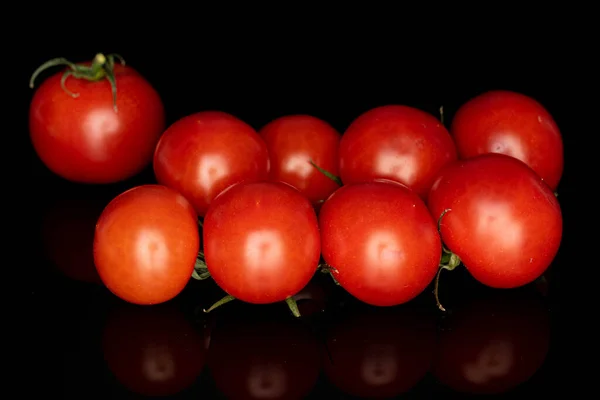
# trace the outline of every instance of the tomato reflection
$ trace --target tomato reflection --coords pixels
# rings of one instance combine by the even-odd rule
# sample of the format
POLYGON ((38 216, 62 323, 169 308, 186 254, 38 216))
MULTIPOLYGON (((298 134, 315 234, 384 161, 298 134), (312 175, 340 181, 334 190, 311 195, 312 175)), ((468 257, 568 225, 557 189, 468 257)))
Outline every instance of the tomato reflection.
POLYGON ((405 307, 399 308, 367 308, 361 311, 350 313, 328 330, 326 342, 328 354, 323 355, 326 375, 330 382, 346 393, 354 396, 370 398, 389 398, 407 392, 419 382, 429 371, 435 348, 435 321, 433 317, 405 307))
POLYGON ((320 370, 320 359, 317 340, 307 326, 300 321, 287 318, 283 321, 243 319, 237 315, 212 331, 209 352, 208 368, 217 388, 229 399, 282 399, 291 400, 304 398, 311 390, 316 383, 320 370))
POLYGON ((41 229, 44 254, 61 273, 74 280, 85 282, 101 283, 94 264, 93 253, 93 243, 95 226, 98 218, 110 199, 103 196, 95 197, 91 195, 79 195, 75 197, 63 198, 54 201, 49 207, 43 218, 41 229))
POLYGON ((148 307, 141 307, 127 304, 112 312, 109 316, 103 334, 103 348, 105 360, 109 368, 122 385, 136 393, 153 396, 164 396, 176 394, 192 385, 203 369, 205 358, 205 348, 202 336, 176 307, 167 304, 148 307))
POLYGON ((549 347, 550 337, 549 314, 536 293, 508 292, 504 291, 473 300, 463 307, 457 307, 448 322, 448 326, 441 332, 437 355, 433 371, 438 380, 455 391, 482 394, 497 394, 506 392, 531 378, 544 362, 549 347))

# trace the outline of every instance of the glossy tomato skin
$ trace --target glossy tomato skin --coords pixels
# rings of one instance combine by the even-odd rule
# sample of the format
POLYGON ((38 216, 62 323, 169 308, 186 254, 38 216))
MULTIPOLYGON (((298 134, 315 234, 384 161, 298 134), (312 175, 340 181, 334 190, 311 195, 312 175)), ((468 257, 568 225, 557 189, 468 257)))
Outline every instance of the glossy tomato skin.
POLYGON ((122 306, 110 312, 106 321, 102 334, 102 348, 105 361, 110 370, 123 386, 136 393, 148 396, 168 396, 177 394, 192 385, 201 372, 205 364, 206 352, 202 336, 179 309, 170 305, 165 304, 151 307, 122 306))
POLYGON ((316 206, 329 197, 338 187, 336 183, 317 170, 310 162, 311 160, 321 168, 337 176, 339 172, 338 164, 338 149, 341 136, 330 124, 318 118, 308 115, 289 115, 275 119, 263 127, 259 132, 267 144, 271 160, 270 175, 270 180, 285 182, 296 188, 303 194, 316 206))
POLYGON ((451 130, 460 158, 466 159, 480 154, 491 153, 500 153, 512 156, 524 162, 540 175, 552 190, 556 190, 562 175, 564 159, 562 137, 559 128, 551 115, 539 102, 525 95, 510 91, 496 90, 484 93, 468 101, 459 108, 452 121, 451 130))
POLYGON ((74 99, 62 89, 60 83, 62 72, 53 75, 44 81, 36 90, 30 105, 29 123, 30 135, 34 149, 44 164, 54 173, 68 180, 81 183, 98 184, 113 183, 132 177, 151 163, 155 147, 165 128, 165 116, 163 104, 159 95, 146 79, 129 66, 115 65, 114 72, 116 77, 118 113, 114 109, 110 83, 106 80, 94 82, 71 77, 66 80, 66 89, 80 95, 74 99))
POLYGON ((270 161, 267 146, 259 135, 252 127, 236 117, 227 113, 216 111, 204 111, 187 116, 177 121, 166 130, 156 148, 153 165, 156 178, 159 183, 175 189, 184 195, 192 204, 200 217, 204 216, 212 200, 221 192, 233 184, 248 181, 264 181, 268 179, 270 161))
POLYGON ((436 180, 429 195, 428 205, 431 213, 436 219, 447 209, 451 210, 444 215, 441 224, 441 237, 446 246, 459 257, 474 278, 485 285, 496 288, 515 288, 532 282, 544 273, 558 252, 562 235, 562 218, 560 206, 555 195, 536 173, 520 160, 506 155, 491 153, 458 162, 444 169, 436 180))
POLYGON ((440 332, 436 355, 433 365, 432 372, 440 382, 458 392, 477 394, 496 394, 505 393, 530 379, 544 363, 550 347, 550 326, 549 313, 540 299, 530 294, 507 292, 503 291, 493 295, 487 294, 453 310, 453 314, 445 321, 445 327, 440 332))
POLYGON ((372 109, 364 113, 354 120, 343 134, 339 147, 340 167, 340 176, 344 184, 366 182, 381 178, 396 181, 409 187, 422 197, 426 197, 436 175, 443 166, 457 159, 455 146, 449 133, 442 123, 432 115, 418 109, 401 105, 388 105, 372 109))
POLYGON ((328 380, 343 392, 359 398, 394 398, 410 390, 425 377, 430 370, 436 345, 436 332, 434 320, 430 315, 415 311, 395 308, 377 308, 348 313, 327 328, 326 337, 326 349, 323 353, 324 372, 328 380))
POLYGON ((434 222, 421 198, 405 186, 394 182, 373 182, 346 185, 336 191, 324 204, 319 215, 321 234, 322 255, 327 264, 335 268, 333 277, 353 296, 366 303, 377 306, 392 306, 407 302, 421 293, 432 281, 437 271, 441 255, 441 241, 434 222))
POLYGON ((162 303, 172 299, 184 289, 192 274, 199 249, 200 241, 196 214, 189 202, 180 194, 169 188, 159 185, 142 185, 124 192, 111 201, 103 211, 96 226, 94 241, 94 259, 97 271, 105 285, 113 294, 130 303, 145 305, 162 303))
POLYGON ((247 303, 265 304, 278 302, 295 295, 306 286, 316 271, 320 256, 320 242, 317 218, 311 203, 299 192, 287 184, 271 182, 254 182, 234 185, 215 198, 206 215, 203 225, 204 254, 208 269, 215 282, 228 294, 247 303))
POLYGON ((250 319, 246 320, 234 317, 217 326, 212 333, 208 356, 208 369, 217 387, 228 399, 237 400, 264 399, 298 400, 306 398, 316 383, 319 375, 321 364, 318 342, 307 326, 296 320, 261 320, 250 319))

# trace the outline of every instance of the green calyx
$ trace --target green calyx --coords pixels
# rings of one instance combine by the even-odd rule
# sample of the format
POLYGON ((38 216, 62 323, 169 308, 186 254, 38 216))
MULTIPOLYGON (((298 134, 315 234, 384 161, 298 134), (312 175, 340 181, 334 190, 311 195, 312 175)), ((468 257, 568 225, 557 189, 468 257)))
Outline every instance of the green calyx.
MULTIPOLYGON (((442 255, 440 261, 439 268, 435 278, 434 285, 434 294, 437 306, 444 313, 446 310, 441 303, 439 299, 439 283, 441 271, 444 270, 452 271, 461 264, 461 260, 458 255, 447 249, 443 243, 442 246, 442 255)), ((445 209, 440 216, 437 222, 437 229, 441 237, 441 225, 443 217, 452 210, 450 209, 445 209)))
POLYGON ((67 79, 71 76, 77 79, 84 79, 88 81, 98 81, 102 79, 106 79, 110 82, 113 100, 113 109, 118 112, 116 101, 117 95, 117 86, 114 71, 115 59, 119 61, 121 65, 125 66, 125 60, 118 54, 114 54, 105 55, 99 52, 94 58, 90 65, 76 64, 64 58, 57 58, 47 61, 35 70, 30 79, 29 86, 33 89, 35 80, 41 73, 47 69, 58 66, 63 65, 68 67, 61 77, 61 88, 69 95, 74 98, 78 97, 80 93, 74 93, 68 90, 65 84, 67 79))

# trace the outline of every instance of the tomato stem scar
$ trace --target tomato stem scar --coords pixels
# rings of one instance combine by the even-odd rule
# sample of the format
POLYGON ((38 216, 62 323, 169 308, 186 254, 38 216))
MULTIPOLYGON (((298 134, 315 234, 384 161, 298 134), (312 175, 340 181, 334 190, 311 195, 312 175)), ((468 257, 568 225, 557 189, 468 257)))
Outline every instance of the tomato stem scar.
POLYGON ((286 298, 285 302, 286 302, 290 310, 294 316, 295 317, 300 317, 301 315, 296 302, 294 298, 290 296, 291 297, 286 298))
POLYGON ((62 65, 67 67, 61 78, 61 87, 66 94, 74 98, 78 97, 80 93, 74 93, 66 88, 66 80, 70 77, 78 79, 84 79, 91 82, 99 81, 105 78, 110 82, 112 95, 114 112, 118 112, 116 101, 117 99, 117 88, 116 79, 114 74, 115 58, 119 61, 121 65, 125 66, 125 60, 119 55, 115 53, 105 55, 99 52, 94 58, 90 65, 84 64, 76 64, 62 57, 52 59, 44 63, 35 70, 30 78, 29 87, 33 89, 35 80, 41 73, 47 69, 62 65))
POLYGON ((310 164, 320 172, 328 178, 335 182, 338 186, 343 186, 341 179, 328 171, 318 166, 313 160, 309 160, 310 164))
POLYGON ((212 311, 216 308, 232 301, 236 298, 230 295, 227 295, 220 300, 214 303, 209 309, 205 309, 204 312, 204 313, 208 313, 212 311))

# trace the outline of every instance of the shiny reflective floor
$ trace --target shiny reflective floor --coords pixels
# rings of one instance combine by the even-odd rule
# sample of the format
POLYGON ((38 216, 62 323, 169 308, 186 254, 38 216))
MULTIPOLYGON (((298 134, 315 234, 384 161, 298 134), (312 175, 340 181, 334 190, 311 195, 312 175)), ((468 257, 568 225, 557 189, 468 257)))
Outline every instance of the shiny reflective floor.
POLYGON ((234 301, 208 313, 202 312, 224 294, 211 280, 191 280, 185 290, 171 302, 156 306, 133 306, 115 297, 100 282, 93 265, 92 244, 95 221, 105 205, 120 188, 105 191, 91 190, 52 196, 41 211, 35 244, 37 267, 29 299, 38 308, 38 317, 32 323, 38 339, 30 346, 35 361, 29 370, 46 394, 67 398, 142 398, 146 396, 205 399, 276 399, 430 398, 498 395, 502 398, 552 393, 561 382, 555 378, 562 367, 558 360, 563 346, 560 335, 560 287, 555 279, 560 269, 560 255, 541 280, 517 290, 490 290, 477 283, 461 268, 444 275, 439 294, 448 312, 438 311, 431 288, 407 304, 386 309, 367 306, 352 298, 326 274, 318 274, 296 298, 302 317, 296 320, 285 305, 254 306, 234 301))

